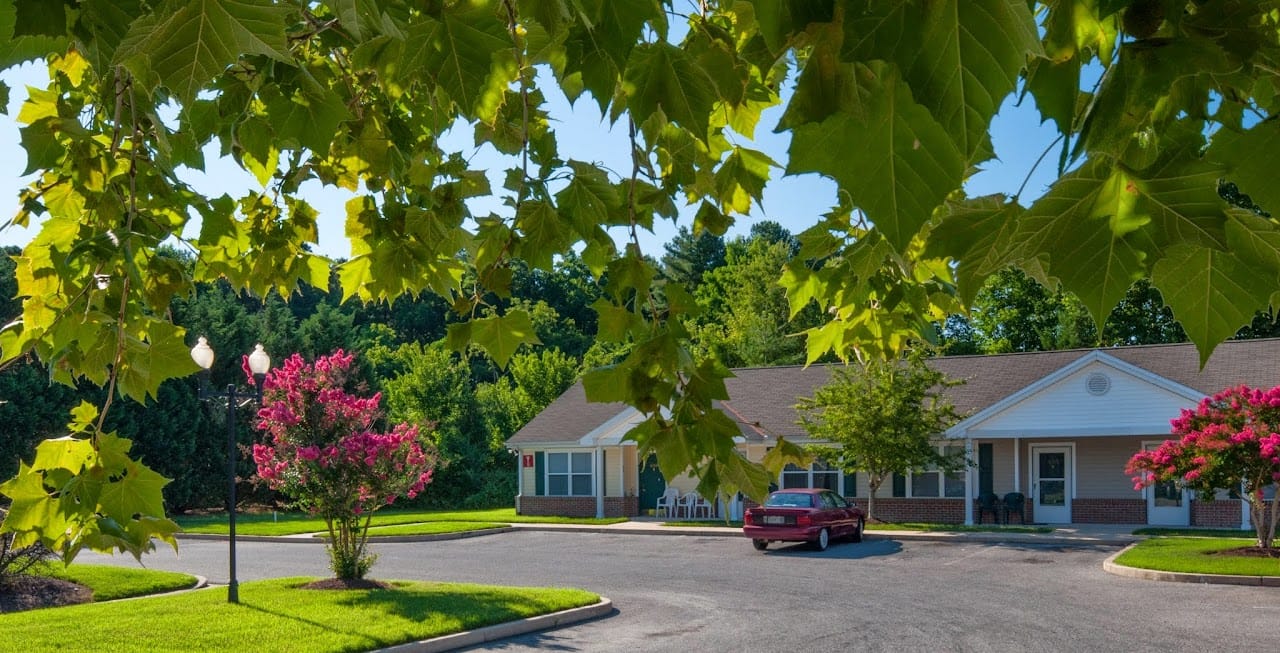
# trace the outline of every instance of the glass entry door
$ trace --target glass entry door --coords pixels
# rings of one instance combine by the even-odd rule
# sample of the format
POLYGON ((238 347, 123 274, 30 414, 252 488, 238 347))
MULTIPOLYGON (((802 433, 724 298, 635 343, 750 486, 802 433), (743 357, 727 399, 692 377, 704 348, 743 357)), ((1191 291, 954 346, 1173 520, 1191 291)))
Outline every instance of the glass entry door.
POLYGON ((1071 523, 1071 448, 1064 446, 1036 446, 1032 445, 1033 483, 1032 491, 1035 521, 1041 523, 1071 523))
MULTIPOLYGON (((1148 524, 1167 526, 1186 526, 1190 524, 1190 500, 1187 492, 1173 482, 1166 482, 1156 484, 1146 488, 1147 518, 1148 524)), ((1144 449, 1151 450, 1158 447, 1160 443, 1144 443, 1144 449)))

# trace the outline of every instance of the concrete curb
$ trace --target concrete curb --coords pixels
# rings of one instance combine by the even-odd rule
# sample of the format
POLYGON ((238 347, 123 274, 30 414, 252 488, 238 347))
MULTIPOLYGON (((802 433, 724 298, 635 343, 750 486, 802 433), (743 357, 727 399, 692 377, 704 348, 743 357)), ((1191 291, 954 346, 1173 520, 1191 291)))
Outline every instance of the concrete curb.
POLYGON ((1103 570, 1111 574, 1124 577, 1155 581, 1246 586, 1280 587, 1280 577, 1189 573, 1152 570, 1126 566, 1115 563, 1116 559, 1135 545, 1136 542, 1109 557, 1103 563, 1103 570))
POLYGON ((421 641, 408 643, 377 650, 381 653, 436 653, 464 648, 533 632, 555 628, 601 617, 612 613, 614 609, 611 600, 602 596, 600 602, 591 605, 462 632, 421 641))
MULTIPOLYGON (((463 539, 512 532, 518 529, 508 527, 494 528, 449 533, 414 535, 384 536, 370 535, 370 543, 430 542, 463 539)), ((311 533, 297 535, 271 536, 237 535, 237 541, 260 542, 314 543, 323 544, 326 539, 311 533)), ((197 540, 226 541, 230 536, 217 534, 187 534, 179 533, 175 535, 178 539, 197 540)))

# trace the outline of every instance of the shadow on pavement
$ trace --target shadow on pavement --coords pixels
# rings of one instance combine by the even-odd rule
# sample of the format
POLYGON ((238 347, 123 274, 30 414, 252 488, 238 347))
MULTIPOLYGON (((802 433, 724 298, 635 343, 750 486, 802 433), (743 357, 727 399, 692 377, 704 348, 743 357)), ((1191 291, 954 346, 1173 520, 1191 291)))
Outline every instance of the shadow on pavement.
POLYGON ((861 559, 899 554, 902 550, 902 543, 891 540, 877 540, 858 543, 848 543, 842 542, 832 543, 826 551, 818 551, 812 548, 806 543, 772 543, 764 555, 779 555, 799 557, 842 559, 861 559))
MULTIPOLYGON (((512 648, 526 649, 531 647, 539 650, 572 652, 585 650, 575 644, 567 642, 558 633, 558 628, 544 631, 534 632, 494 641, 460 650, 467 651, 500 651, 512 648)), ((611 618, 620 613, 616 608, 608 613, 588 620, 571 624, 575 626, 611 618)))

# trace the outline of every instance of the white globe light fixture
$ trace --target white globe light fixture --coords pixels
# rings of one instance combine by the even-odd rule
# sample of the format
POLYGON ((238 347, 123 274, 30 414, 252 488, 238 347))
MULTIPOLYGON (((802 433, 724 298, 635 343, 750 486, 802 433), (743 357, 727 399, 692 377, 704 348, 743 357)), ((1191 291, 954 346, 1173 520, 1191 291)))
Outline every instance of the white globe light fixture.
POLYGON ((217 398, 227 399, 227 453, 229 540, 229 575, 227 599, 229 603, 239 603, 236 556, 236 466, 237 460, 236 413, 242 399, 251 399, 261 404, 263 382, 272 362, 260 342, 248 357, 248 366, 254 378, 255 390, 248 392, 238 391, 235 383, 228 384, 224 392, 213 392, 208 389, 212 366, 216 358, 215 353, 205 337, 200 336, 190 353, 193 361, 201 368, 199 398, 205 401, 217 398))

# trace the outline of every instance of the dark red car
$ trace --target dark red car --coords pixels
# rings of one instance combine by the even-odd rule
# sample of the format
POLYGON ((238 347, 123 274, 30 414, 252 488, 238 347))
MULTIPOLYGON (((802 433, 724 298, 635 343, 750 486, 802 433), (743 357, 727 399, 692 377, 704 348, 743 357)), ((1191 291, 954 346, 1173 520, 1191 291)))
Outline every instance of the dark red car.
POLYGON ((826 489, 789 489, 772 492, 762 506, 752 508, 745 511, 743 531, 757 550, 764 551, 771 541, 806 541, 819 550, 825 550, 831 540, 846 537, 853 542, 861 542, 865 523, 865 516, 862 510, 836 493, 826 489))

